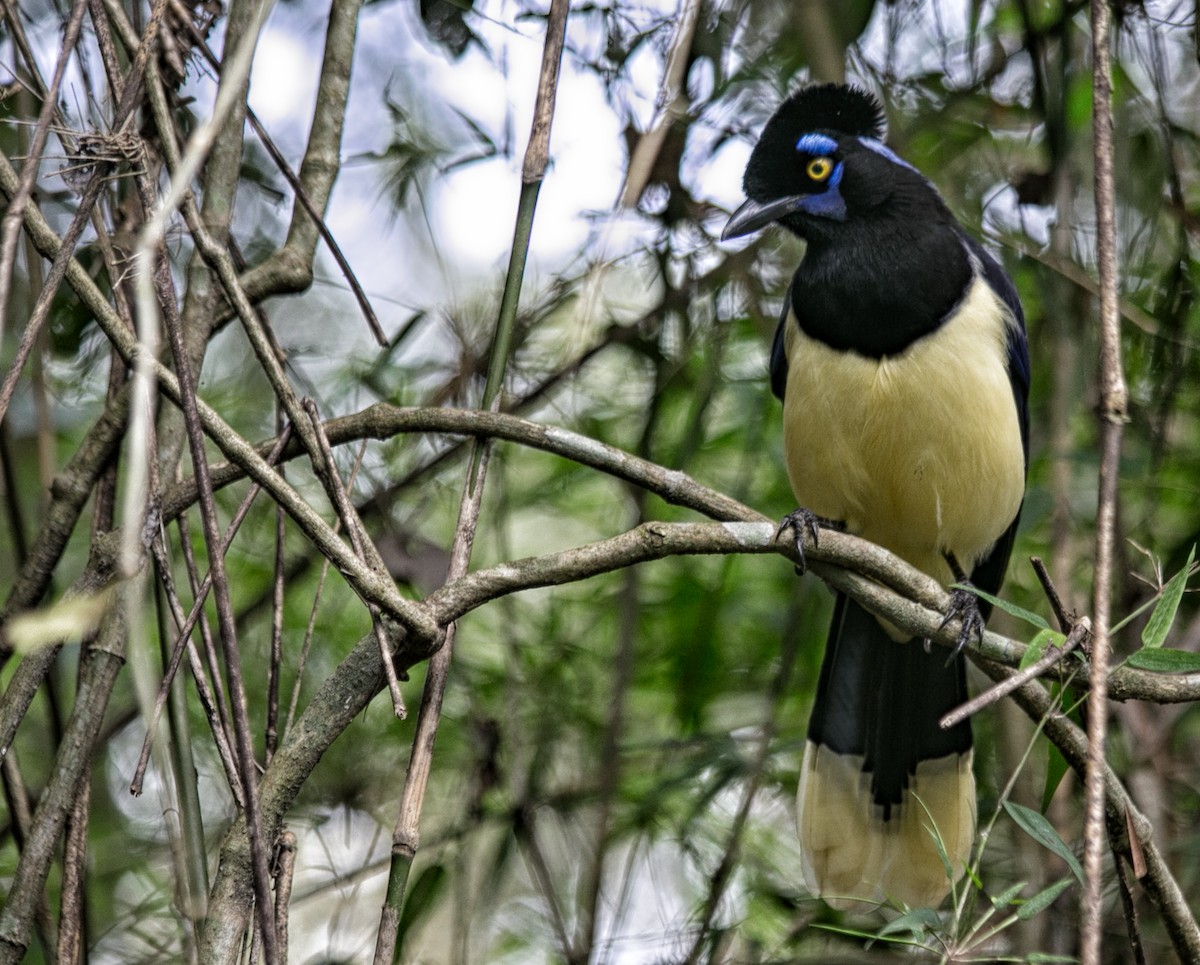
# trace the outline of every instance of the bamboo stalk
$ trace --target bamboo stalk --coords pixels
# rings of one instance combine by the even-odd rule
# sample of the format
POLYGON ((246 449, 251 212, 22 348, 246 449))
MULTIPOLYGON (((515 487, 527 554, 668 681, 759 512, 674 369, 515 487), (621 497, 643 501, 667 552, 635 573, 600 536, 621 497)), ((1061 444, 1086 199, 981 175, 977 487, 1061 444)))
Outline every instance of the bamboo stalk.
MULTIPOLYGON (((522 170, 522 180, 512 249, 496 326, 481 407, 488 411, 496 406, 511 353, 513 333, 538 196, 549 160, 549 143, 569 5, 568 0, 553 0, 549 13, 533 121, 522 170)), ((455 626, 447 627, 443 644, 430 660, 392 845, 388 884, 377 936, 374 964, 381 965, 400 960, 401 944, 398 939, 406 885, 419 844, 419 823, 431 768, 432 755, 453 651, 455 626)), ((473 447, 452 548, 447 583, 462 577, 467 572, 479 515, 490 443, 477 439, 473 447)))

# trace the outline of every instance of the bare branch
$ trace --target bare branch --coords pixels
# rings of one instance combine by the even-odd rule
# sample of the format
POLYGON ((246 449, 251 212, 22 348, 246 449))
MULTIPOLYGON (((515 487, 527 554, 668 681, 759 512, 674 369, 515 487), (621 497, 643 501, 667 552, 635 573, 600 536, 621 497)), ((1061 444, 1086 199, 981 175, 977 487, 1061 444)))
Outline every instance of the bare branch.
POLYGON ((60 86, 81 29, 83 16, 87 8, 87 0, 75 0, 64 34, 62 44, 49 89, 42 98, 42 105, 26 155, 18 187, 0 223, 0 339, 3 339, 18 237, 25 207, 30 199, 50 130, 51 120, 56 112, 60 86))
POLYGON ((1088 765, 1085 782, 1084 885, 1080 899, 1082 965, 1099 965, 1101 958, 1102 913, 1101 908, 1103 842, 1105 745, 1108 716, 1107 691, 1110 644, 1111 589, 1123 426, 1127 409, 1127 395, 1121 359, 1116 250, 1115 194, 1113 172, 1113 121, 1111 99, 1110 35, 1111 9, 1106 0, 1092 0, 1093 115, 1094 119, 1094 185, 1097 222, 1097 255, 1100 286, 1100 375, 1102 396, 1099 410, 1101 450, 1092 609, 1095 626, 1092 643, 1090 689, 1088 701, 1088 765))
POLYGON ((1051 644, 1041 659, 963 704, 941 718, 938 725, 944 729, 949 729, 983 709, 994 704, 1023 684, 1039 677, 1061 660, 1090 636, 1091 622, 1086 616, 1076 623, 1061 646, 1051 644))

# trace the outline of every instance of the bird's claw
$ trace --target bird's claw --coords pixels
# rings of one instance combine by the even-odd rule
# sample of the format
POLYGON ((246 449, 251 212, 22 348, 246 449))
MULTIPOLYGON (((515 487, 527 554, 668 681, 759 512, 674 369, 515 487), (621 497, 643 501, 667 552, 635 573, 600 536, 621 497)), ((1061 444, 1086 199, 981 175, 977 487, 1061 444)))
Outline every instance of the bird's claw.
POLYGON ((804 534, 808 535, 814 547, 819 546, 819 533, 822 524, 828 522, 809 510, 802 508, 797 508, 783 518, 777 530, 776 539, 780 538, 786 530, 791 529, 794 534, 794 544, 798 559, 796 569, 797 575, 803 575, 806 570, 806 563, 804 545, 804 534))
POLYGON ((939 632, 957 618, 961 623, 952 657, 958 656, 971 640, 981 641, 985 625, 985 621, 979 606, 977 597, 970 590, 953 587, 950 591, 950 603, 939 626, 939 632))

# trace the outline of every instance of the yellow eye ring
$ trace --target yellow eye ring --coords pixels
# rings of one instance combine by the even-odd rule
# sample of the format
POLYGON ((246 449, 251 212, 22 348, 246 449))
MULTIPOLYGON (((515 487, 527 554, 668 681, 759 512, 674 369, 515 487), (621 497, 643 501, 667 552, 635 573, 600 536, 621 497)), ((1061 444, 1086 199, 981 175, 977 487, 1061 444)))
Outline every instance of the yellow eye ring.
POLYGON ((806 166, 806 173, 811 180, 819 182, 826 180, 831 174, 833 170, 833 164, 828 158, 822 157, 817 157, 810 160, 806 166))

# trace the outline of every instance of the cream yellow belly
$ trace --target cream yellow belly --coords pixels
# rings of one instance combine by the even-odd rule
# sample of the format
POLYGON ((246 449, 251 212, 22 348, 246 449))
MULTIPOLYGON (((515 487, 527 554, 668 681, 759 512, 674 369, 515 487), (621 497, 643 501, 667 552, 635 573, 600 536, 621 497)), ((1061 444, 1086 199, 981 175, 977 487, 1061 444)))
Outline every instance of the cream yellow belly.
POLYGON ((990 288, 978 278, 954 319, 898 356, 877 360, 835 350, 807 336, 790 320, 784 340, 789 364, 785 398, 784 444, 790 481, 799 505, 827 518, 845 522, 850 531, 883 546, 945 583, 951 576, 942 554, 950 551, 968 571, 983 557, 1017 514, 1024 490, 1024 463, 1017 412, 1007 374, 1005 328, 995 320, 1004 308, 990 288))

